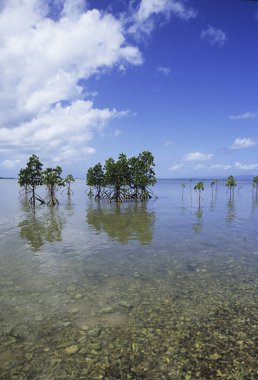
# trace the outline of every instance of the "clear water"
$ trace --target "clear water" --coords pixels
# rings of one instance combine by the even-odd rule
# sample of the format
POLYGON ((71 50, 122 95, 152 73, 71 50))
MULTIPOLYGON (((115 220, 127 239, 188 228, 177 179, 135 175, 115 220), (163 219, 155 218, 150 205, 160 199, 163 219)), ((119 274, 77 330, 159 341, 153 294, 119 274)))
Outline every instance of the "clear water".
POLYGON ((59 195, 60 205, 56 210, 40 206, 33 212, 23 197, 19 197, 19 189, 15 180, 0 180, 0 379, 9 379, 178 379, 257 379, 258 279, 258 202, 248 182, 240 183, 231 201, 223 183, 219 183, 217 191, 212 192, 208 180, 201 201, 201 208, 198 207, 198 197, 189 181, 182 196, 181 181, 165 180, 158 182, 154 189, 159 199, 143 203, 130 202, 119 205, 107 202, 96 202, 87 198, 83 180, 74 182, 73 194, 69 200, 64 192, 59 195))

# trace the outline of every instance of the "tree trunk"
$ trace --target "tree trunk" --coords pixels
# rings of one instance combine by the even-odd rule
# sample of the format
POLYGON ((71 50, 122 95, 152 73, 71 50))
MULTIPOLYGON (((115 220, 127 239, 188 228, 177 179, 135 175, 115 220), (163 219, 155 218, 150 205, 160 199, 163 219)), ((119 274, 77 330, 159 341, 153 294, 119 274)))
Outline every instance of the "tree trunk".
POLYGON ((32 190, 32 204, 35 209, 36 202, 35 195, 35 188, 33 185, 32 190))

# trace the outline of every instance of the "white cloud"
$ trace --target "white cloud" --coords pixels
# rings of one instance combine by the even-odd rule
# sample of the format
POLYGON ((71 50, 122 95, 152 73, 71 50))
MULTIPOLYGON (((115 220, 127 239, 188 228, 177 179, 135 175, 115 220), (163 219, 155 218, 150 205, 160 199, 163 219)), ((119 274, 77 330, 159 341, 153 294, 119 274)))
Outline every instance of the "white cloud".
POLYGON ((197 164, 194 168, 194 170, 201 170, 207 168, 207 166, 202 164, 197 164))
POLYGON ((137 11, 134 16, 134 21, 130 29, 131 33, 144 32, 148 34, 152 31, 155 25, 155 16, 162 15, 168 18, 172 15, 180 18, 187 21, 188 20, 197 17, 197 11, 192 8, 186 6, 184 0, 141 0, 137 11))
POLYGON ((183 164, 176 164, 172 166, 168 169, 171 171, 176 171, 180 170, 183 166, 183 164))
POLYGON ((163 146, 166 147, 172 144, 172 141, 170 140, 168 140, 164 142, 163 146))
POLYGON ((117 137, 121 135, 122 133, 123 132, 119 129, 116 129, 114 132, 114 136, 117 137))
POLYGON ((141 2, 136 15, 137 19, 141 22, 145 21, 153 15, 156 14, 164 13, 169 15, 171 13, 174 15, 186 20, 196 17, 197 12, 191 8, 187 8, 184 4, 184 2, 180 0, 141 0, 141 2))
POLYGON ((250 138, 236 138, 234 141, 233 145, 231 145, 230 149, 243 149, 251 147, 255 145, 256 145, 256 141, 250 138))
POLYGON ((81 14, 85 9, 85 0, 65 0, 64 3, 62 14, 63 17, 67 17, 71 18, 71 17, 75 18, 79 18, 81 14))
POLYGON ((160 66, 162 67, 158 67, 157 71, 160 73, 161 73, 166 76, 167 76, 169 75, 171 71, 170 67, 160 66))
POLYGON ((19 147, 19 151, 28 154, 32 152, 40 152, 42 159, 50 157, 55 162, 61 162, 67 160, 78 160, 80 157, 85 158, 90 154, 94 153, 94 149, 87 145, 92 139, 95 132, 100 132, 111 119, 124 116, 124 114, 115 110, 103 109, 98 109, 93 107, 93 103, 90 101, 77 100, 70 105, 64 108, 59 104, 47 112, 39 114, 38 116, 27 122, 22 123, 18 126, 13 128, 0 128, 0 148, 10 154, 19 147))
POLYGON ((93 152, 93 148, 83 145, 91 140, 95 131, 107 124, 113 117, 126 115, 115 110, 94 108, 93 103, 84 100, 85 90, 80 83, 80 79, 86 80, 93 75, 115 67, 118 69, 129 64, 138 65, 142 63, 142 57, 138 48, 127 42, 123 21, 109 14, 95 10, 84 11, 84 0, 65 0, 62 12, 56 20, 47 17, 49 10, 44 0, 7 0, 0 8, 0 46, 1 50, 0 69, 0 148, 2 153, 23 152, 42 151, 54 157, 77 157, 80 151, 85 155, 93 152))
POLYGON ((184 161, 205 161, 210 160, 214 158, 214 155, 212 154, 204 154, 200 152, 194 152, 187 154, 184 159, 186 160, 184 161))
POLYGON ((211 169, 221 170, 225 170, 226 171, 231 169, 232 167, 232 165, 230 164, 213 164, 215 165, 211 165, 210 168, 211 169))
POLYGON ((16 167, 20 164, 21 160, 7 160, 9 159, 5 160, 1 162, 0 163, 0 167, 4 168, 8 168, 8 169, 16 167))
POLYGON ((238 115, 231 115, 229 118, 232 120, 236 120, 249 119, 253 119, 257 118, 258 114, 257 113, 249 112, 245 112, 245 113, 238 115))
POLYGON ((220 29, 215 28, 210 25, 206 27, 206 29, 201 32, 201 39, 205 40, 206 41, 211 45, 216 45, 222 48, 227 40, 227 38, 225 32, 224 32, 220 29))
POLYGON ((235 165, 236 169, 247 170, 247 171, 249 170, 253 170, 258 169, 258 164, 242 164, 239 162, 235 162, 235 165))

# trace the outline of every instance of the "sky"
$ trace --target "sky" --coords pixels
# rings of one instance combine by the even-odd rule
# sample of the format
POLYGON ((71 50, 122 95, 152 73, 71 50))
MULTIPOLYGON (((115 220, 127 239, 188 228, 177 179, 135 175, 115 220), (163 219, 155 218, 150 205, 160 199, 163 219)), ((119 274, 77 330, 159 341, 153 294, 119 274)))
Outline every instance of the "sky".
POLYGON ((89 167, 110 157, 116 158, 122 151, 129 157, 137 155, 144 150, 150 150, 155 158, 155 171, 159 178, 201 177, 208 176, 214 177, 249 174, 258 175, 258 1, 243 0, 24 0, 0 0, 0 176, 15 176, 26 163, 31 154, 37 154, 45 167, 61 165, 65 174, 71 173, 76 177, 84 178, 89 167))

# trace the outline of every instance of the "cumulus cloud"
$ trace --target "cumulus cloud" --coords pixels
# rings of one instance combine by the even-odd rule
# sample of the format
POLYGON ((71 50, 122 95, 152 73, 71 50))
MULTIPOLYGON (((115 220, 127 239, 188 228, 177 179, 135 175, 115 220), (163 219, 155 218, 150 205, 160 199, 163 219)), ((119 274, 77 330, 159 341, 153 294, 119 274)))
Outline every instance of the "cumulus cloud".
POLYGON ((42 151, 47 153, 55 159, 62 159, 77 157, 80 152, 84 156, 93 153, 93 148, 83 145, 91 140, 95 131, 104 126, 115 117, 120 117, 126 115, 115 110, 94 108, 94 104, 90 101, 85 99, 85 91, 80 82, 81 78, 86 80, 94 74, 123 65, 138 65, 142 63, 142 57, 138 48, 127 42, 123 22, 110 14, 95 10, 85 10, 84 6, 85 2, 80 0, 69 0, 61 1, 62 9, 58 17, 54 18, 49 17, 50 10, 47 5, 49 3, 42 0, 10 0, 1 2, 0 15, 0 45, 1 49, 0 70, 0 153, 42 151))
POLYGON ((214 158, 214 155, 212 154, 206 154, 199 152, 194 152, 187 154, 184 159, 186 160, 184 161, 205 161, 210 160, 214 158))
POLYGON ((245 113, 237 115, 231 115, 229 118, 232 120, 238 120, 249 119, 253 119, 257 118, 258 114, 257 113, 249 112, 245 112, 245 113))
POLYGON ((250 138, 236 138, 230 148, 233 149, 243 149, 251 147, 256 145, 256 141, 250 138))
POLYGON ((225 32, 224 32, 220 29, 214 28, 213 26, 209 25, 206 29, 201 32, 201 39, 205 40, 206 41, 211 45, 216 45, 220 47, 222 47, 224 46, 227 39, 225 32))
POLYGON ((9 159, 5 160, 1 162, 0 163, 0 167, 9 169, 12 168, 16 167, 20 164, 21 160, 7 160, 9 159))
POLYGON ((215 165, 211 165, 210 168, 211 169, 221 170, 225 170, 226 171, 231 169, 232 167, 232 165, 230 164, 213 164, 215 165))
POLYGON ((183 166, 183 164, 176 164, 172 166, 168 169, 171 171, 176 171, 180 170, 183 166))
POLYGON ((103 109, 98 109, 93 107, 93 103, 90 101, 77 100, 70 105, 64 108, 59 103, 48 112, 44 112, 31 120, 20 124, 16 127, 12 128, 0 128, 0 149, 5 150, 10 153, 19 147, 20 152, 27 154, 32 151, 41 153, 42 158, 49 157, 55 162, 62 162, 68 160, 76 160, 80 157, 86 157, 96 151, 87 144, 92 140, 94 132, 99 132, 103 129, 107 122, 113 118, 121 117, 125 114, 115 110, 103 109))
POLYGON ((187 21, 188 20, 196 17, 198 12, 194 9, 185 5, 185 1, 179 0, 141 0, 138 8, 134 16, 134 22, 130 29, 132 33, 142 32, 149 33, 153 30, 155 23, 155 17, 162 15, 168 18, 171 16, 175 16, 187 21))
POLYGON ((170 140, 168 140, 164 142, 163 146, 166 147, 172 144, 172 141, 170 140))
POLYGON ((247 170, 247 171, 249 170, 253 170, 258 169, 258 164, 243 164, 239 162, 235 162, 235 165, 236 169, 247 170))
POLYGON ((138 10, 136 14, 136 18, 142 23, 155 14, 164 13, 169 14, 171 13, 183 19, 187 20, 191 18, 196 17, 197 12, 191 8, 187 8, 181 0, 142 0, 139 6, 138 10))

